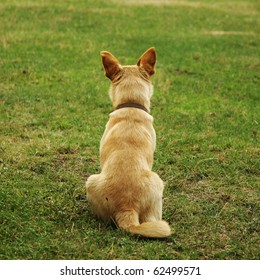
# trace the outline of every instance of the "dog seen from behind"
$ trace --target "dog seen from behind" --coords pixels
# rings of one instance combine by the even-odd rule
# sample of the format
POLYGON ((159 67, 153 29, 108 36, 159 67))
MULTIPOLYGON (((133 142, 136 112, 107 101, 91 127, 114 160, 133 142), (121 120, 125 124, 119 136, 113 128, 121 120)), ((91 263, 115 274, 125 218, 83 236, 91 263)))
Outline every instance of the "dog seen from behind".
POLYGON ((155 73, 156 53, 154 48, 150 48, 141 56, 136 65, 126 66, 121 66, 118 60, 110 53, 105 51, 101 52, 102 61, 106 75, 111 81, 111 86, 109 91, 109 95, 112 101, 114 110, 110 116, 100 143, 100 159, 101 173, 89 177, 86 183, 88 201, 96 215, 106 221, 112 220, 120 229, 145 237, 156 238, 163 238, 168 236, 172 233, 167 222, 162 220, 162 199, 164 186, 163 182, 157 174, 152 171, 153 157, 156 145, 156 135, 153 126, 153 117, 149 114, 150 110, 150 101, 153 91, 153 87, 150 81, 150 77, 155 73))

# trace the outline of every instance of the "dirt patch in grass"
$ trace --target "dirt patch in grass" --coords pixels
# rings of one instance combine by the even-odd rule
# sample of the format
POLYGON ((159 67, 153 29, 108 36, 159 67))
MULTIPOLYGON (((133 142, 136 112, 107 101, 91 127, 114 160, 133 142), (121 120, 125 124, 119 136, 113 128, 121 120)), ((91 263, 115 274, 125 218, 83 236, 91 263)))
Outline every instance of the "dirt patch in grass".
POLYGON ((229 31, 218 30, 214 31, 206 31, 205 33, 206 35, 219 36, 228 36, 232 35, 237 36, 255 36, 257 35, 253 32, 249 32, 235 31, 229 31))

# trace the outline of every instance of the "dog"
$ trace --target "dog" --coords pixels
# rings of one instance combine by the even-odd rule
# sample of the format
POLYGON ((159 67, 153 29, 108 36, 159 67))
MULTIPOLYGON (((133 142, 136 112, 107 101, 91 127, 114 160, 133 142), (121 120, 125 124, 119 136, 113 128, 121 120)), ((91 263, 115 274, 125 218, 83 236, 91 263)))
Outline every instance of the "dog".
POLYGON ((156 55, 155 48, 150 48, 141 56, 136 65, 125 66, 121 66, 119 62, 110 52, 104 51, 101 52, 102 61, 106 76, 111 80, 111 86, 109 91, 109 95, 113 105, 114 111, 110 114, 109 119, 100 143, 100 159, 101 173, 89 176, 86 183, 87 198, 95 214, 105 221, 113 221, 121 230, 149 238, 164 238, 171 235, 171 230, 167 222, 162 220, 162 199, 164 184, 158 175, 152 171, 153 157, 156 145, 156 135, 153 125, 153 117, 149 114, 150 110, 150 99, 153 93, 153 87, 150 80, 155 71, 156 55))

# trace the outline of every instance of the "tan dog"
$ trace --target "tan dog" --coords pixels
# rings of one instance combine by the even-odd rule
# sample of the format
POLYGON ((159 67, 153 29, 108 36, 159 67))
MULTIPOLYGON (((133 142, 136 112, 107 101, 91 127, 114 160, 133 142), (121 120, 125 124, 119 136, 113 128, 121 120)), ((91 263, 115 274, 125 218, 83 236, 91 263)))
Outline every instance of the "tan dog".
POLYGON ((156 135, 153 126, 153 117, 148 113, 150 108, 150 101, 153 91, 153 87, 149 80, 150 76, 154 73, 154 68, 156 60, 155 48, 150 48, 145 52, 134 66, 121 66, 116 58, 110 52, 101 52, 102 60, 106 75, 112 82, 109 94, 115 110, 111 114, 100 144, 100 162, 102 170, 100 174, 90 176, 86 182, 87 194, 89 202, 92 205, 94 213, 106 221, 112 220, 122 229, 146 237, 162 238, 169 236, 171 233, 168 223, 162 220, 162 196, 164 187, 163 182, 156 173, 152 172, 153 156, 156 145, 156 135))

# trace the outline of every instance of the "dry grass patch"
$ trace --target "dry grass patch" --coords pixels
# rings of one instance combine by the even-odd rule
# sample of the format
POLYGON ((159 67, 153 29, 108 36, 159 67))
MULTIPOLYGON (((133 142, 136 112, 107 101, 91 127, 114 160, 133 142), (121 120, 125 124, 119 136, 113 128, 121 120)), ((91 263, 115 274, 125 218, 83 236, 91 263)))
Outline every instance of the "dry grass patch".
POLYGON ((203 8, 204 9, 209 9, 213 10, 229 12, 239 14, 257 15, 257 5, 252 3, 247 3, 240 1, 213 1, 215 2, 207 1, 199 1, 165 0, 113 0, 114 2, 122 4, 133 5, 169 5, 179 7, 194 8, 199 9, 203 8))

